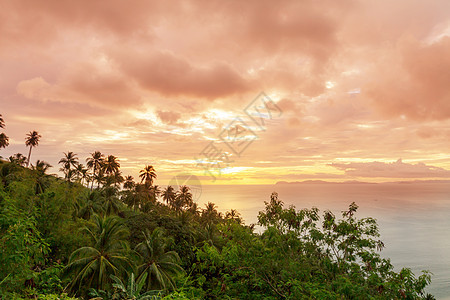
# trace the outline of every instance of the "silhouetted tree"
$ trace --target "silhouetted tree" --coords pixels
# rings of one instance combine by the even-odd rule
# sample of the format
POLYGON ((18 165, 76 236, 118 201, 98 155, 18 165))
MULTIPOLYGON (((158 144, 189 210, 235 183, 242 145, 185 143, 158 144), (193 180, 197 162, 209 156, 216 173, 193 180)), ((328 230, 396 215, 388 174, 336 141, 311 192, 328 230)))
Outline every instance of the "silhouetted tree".
POLYGON ((30 148, 27 160, 27 162, 26 166, 28 167, 29 165, 31 154, 32 148, 38 146, 39 140, 41 138, 41 134, 40 136, 37 131, 33 131, 29 133, 28 133, 26 138, 25 141, 25 145, 30 148))

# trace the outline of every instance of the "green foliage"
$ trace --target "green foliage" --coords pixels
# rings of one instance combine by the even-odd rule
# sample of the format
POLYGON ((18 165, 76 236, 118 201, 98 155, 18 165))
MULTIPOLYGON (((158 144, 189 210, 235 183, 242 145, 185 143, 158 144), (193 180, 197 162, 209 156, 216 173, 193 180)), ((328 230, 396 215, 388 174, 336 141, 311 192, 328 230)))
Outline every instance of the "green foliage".
POLYGON ((427 272, 416 278, 409 269, 404 269, 397 273, 393 271, 393 267, 388 260, 381 258, 377 251, 383 247, 382 242, 377 239, 379 235, 375 220, 371 218, 355 219, 357 207, 353 202, 347 211, 343 212, 342 219, 338 219, 327 210, 320 219, 318 209, 296 211, 294 207, 283 208, 283 204, 274 193, 264 211, 259 213, 259 223, 267 229, 261 234, 254 234, 250 229, 240 226, 237 222, 221 225, 220 232, 229 239, 221 250, 209 244, 204 244, 197 252, 197 260, 193 274, 196 286, 204 290, 207 297, 215 298, 236 297, 240 299, 335 299, 339 298, 358 299, 392 299, 397 298, 416 299, 424 297, 424 288, 431 281, 427 272))
POLYGON ((128 246, 124 239, 129 234, 117 217, 101 217, 94 215, 92 222, 81 230, 86 233, 91 245, 82 247, 74 251, 69 258, 69 262, 65 270, 65 274, 73 274, 73 278, 68 287, 74 291, 82 289, 82 285, 99 289, 105 289, 111 286, 111 281, 108 274, 123 276, 128 270, 132 269, 132 263, 127 256, 128 246))
POLYGON ((168 246, 172 243, 172 239, 164 237, 164 231, 158 227, 153 230, 151 234, 147 232, 143 234, 145 240, 136 246, 136 251, 142 256, 142 262, 138 267, 138 281, 141 281, 145 277, 144 281, 147 289, 152 289, 173 290, 175 287, 175 282, 174 277, 182 273, 183 269, 180 265, 180 259, 178 255, 175 251, 167 251, 168 246))
POLYGON ((35 219, 33 214, 26 214, 15 207, 13 201, 8 198, 3 196, 0 214, 1 235, 0 236, 0 265, 1 265, 0 274, 1 281, 0 286, 2 291, 13 291, 25 285, 33 285, 37 271, 44 263, 45 256, 49 251, 49 246, 37 228, 35 219))
POLYGON ((12 162, 0 161, 0 299, 75 299, 68 296, 97 297, 104 299, 234 299, 433 299, 432 295, 425 295, 424 289, 430 282, 430 274, 426 272, 416 277, 407 267, 396 272, 389 260, 381 257, 379 253, 384 246, 380 239, 376 221, 371 218, 356 219, 357 205, 353 203, 338 217, 328 210, 321 213, 317 208, 297 210, 292 206, 286 208, 275 192, 258 216, 261 233, 256 233, 244 224, 237 211, 233 210, 222 215, 212 202, 200 210, 194 202, 188 186, 177 191, 168 187, 162 193, 153 183, 156 175, 151 167, 143 178, 143 184, 136 184, 127 176, 126 190, 119 192, 120 172, 117 157, 109 156, 106 164, 104 155, 97 151, 88 161, 89 172, 80 166, 74 153, 68 152, 61 163, 66 173, 66 180, 47 174, 48 165, 40 160, 30 169, 22 167, 26 162, 21 155, 12 156, 12 162))

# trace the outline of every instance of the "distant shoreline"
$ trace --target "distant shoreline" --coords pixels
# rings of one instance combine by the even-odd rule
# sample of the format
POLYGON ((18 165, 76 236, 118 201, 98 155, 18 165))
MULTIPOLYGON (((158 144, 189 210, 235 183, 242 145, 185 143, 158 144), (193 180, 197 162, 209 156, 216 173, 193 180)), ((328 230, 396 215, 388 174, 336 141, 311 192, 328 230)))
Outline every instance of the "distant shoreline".
POLYGON ((427 184, 431 183, 444 184, 450 184, 450 180, 422 180, 400 181, 395 181, 375 183, 374 182, 352 181, 334 182, 330 181, 316 180, 307 180, 303 181, 295 181, 291 182, 285 181, 279 181, 274 184, 277 185, 289 185, 312 184, 368 184, 372 185, 379 184, 427 184))

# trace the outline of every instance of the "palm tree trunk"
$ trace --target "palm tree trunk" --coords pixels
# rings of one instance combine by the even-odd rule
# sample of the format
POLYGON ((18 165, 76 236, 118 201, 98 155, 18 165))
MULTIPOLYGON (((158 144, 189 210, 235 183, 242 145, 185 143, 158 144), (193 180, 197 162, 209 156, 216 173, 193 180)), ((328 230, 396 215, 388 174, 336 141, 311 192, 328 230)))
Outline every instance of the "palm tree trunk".
POLYGON ((91 185, 91 189, 90 189, 92 192, 94 182, 95 180, 95 174, 96 168, 94 164, 93 176, 91 185))
POLYGON ((27 166, 26 167, 28 168, 30 160, 31 153, 32 147, 30 144, 30 148, 27 161, 27 166))

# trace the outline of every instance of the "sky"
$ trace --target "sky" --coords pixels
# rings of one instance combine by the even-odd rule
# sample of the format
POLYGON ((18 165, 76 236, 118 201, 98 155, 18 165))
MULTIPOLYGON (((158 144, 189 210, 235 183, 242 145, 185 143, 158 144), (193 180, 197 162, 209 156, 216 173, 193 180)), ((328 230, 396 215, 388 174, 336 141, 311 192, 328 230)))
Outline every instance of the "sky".
POLYGON ((0 2, 0 112, 7 123, 4 132, 10 137, 10 146, 0 150, 0 156, 6 158, 15 153, 28 153, 24 143, 26 133, 36 129, 42 136, 38 147, 33 149, 31 162, 41 159, 53 164, 52 173, 59 173, 58 161, 67 150, 77 153, 81 162, 96 150, 119 157, 123 174, 137 176, 146 164, 154 165, 158 175, 157 184, 164 185, 179 174, 194 174, 205 184, 272 184, 278 181, 324 180, 329 181, 354 180, 376 182, 411 180, 450 180, 450 0, 379 0, 225 1, 221 0, 199 1, 86 1, 45 0, 41 1, 4 0, 0 2))

